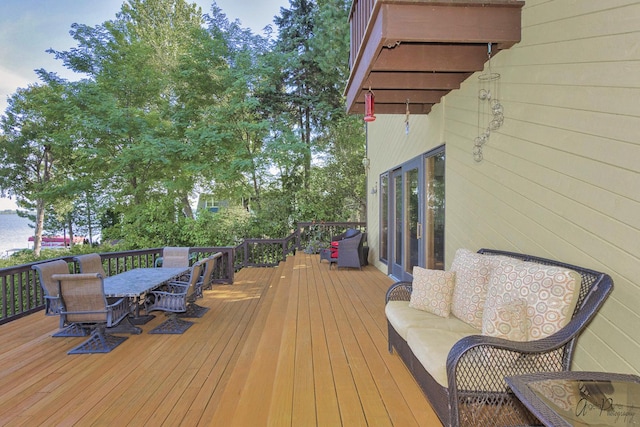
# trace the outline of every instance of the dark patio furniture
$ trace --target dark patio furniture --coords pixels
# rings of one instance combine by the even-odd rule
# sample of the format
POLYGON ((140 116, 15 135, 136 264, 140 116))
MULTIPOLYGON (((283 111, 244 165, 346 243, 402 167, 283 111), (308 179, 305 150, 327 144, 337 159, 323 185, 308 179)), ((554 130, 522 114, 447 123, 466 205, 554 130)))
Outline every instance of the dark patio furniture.
POLYGON ((330 269, 333 263, 337 263, 337 257, 333 258, 332 255, 332 250, 329 248, 322 248, 319 253, 320 257, 320 261, 318 262, 322 262, 322 260, 324 260, 328 261, 330 269))
POLYGON ((172 281, 166 284, 163 290, 153 290, 148 293, 145 303, 147 313, 154 311, 163 311, 167 313, 168 319, 160 325, 148 332, 154 334, 182 334, 194 323, 183 320, 178 317, 178 313, 186 313, 188 303, 194 299, 195 289, 202 274, 203 265, 202 261, 198 261, 192 266, 188 282, 176 281, 172 281))
POLYGON ((222 252, 218 252, 206 258, 203 262, 204 263, 202 275, 200 282, 201 282, 196 290, 197 298, 202 298, 202 289, 211 289, 213 284, 214 276, 215 271, 218 264, 222 259, 222 252))
POLYGON ((68 354, 101 353, 107 353, 128 338, 107 334, 106 329, 115 326, 130 314, 130 304, 128 298, 115 298, 109 299, 105 298, 103 278, 99 273, 86 273, 84 274, 55 274, 51 278, 58 282, 60 295, 64 306, 61 313, 67 323, 74 323, 93 331, 88 340, 68 352, 68 354))
POLYGON ((216 265, 222 257, 222 253, 219 252, 201 261, 202 262, 202 271, 200 279, 195 284, 193 293, 188 298, 187 310, 183 313, 178 314, 178 317, 185 318, 201 318, 210 308, 200 306, 195 303, 196 299, 203 298, 203 289, 209 289, 212 287, 213 275, 216 265))
MULTIPOLYGON (((571 269, 581 275, 581 284, 576 308, 569 323, 557 332, 543 339, 521 342, 480 335, 468 336, 458 341, 449 352, 446 364, 448 387, 441 386, 424 368, 407 343, 388 321, 388 342, 390 353, 395 349, 418 382, 443 424, 448 426, 505 425, 524 425, 538 421, 523 406, 513 394, 505 381, 505 377, 540 372, 570 371, 577 338, 588 325, 613 289, 613 282, 609 275, 581 267, 530 255, 481 248, 479 253, 490 255, 502 255, 526 261, 571 269), (516 363, 505 363, 513 359, 516 363)), ((397 282, 387 290, 386 301, 409 301, 412 293, 412 282, 397 282)))
POLYGON ((44 293, 45 301, 45 315, 50 316, 60 316, 60 330, 53 335, 55 337, 78 337, 87 336, 88 332, 75 323, 65 324, 64 318, 61 314, 63 307, 59 294, 58 283, 52 279, 52 275, 57 274, 69 274, 69 268, 67 262, 61 260, 57 260, 35 265, 32 267, 38 274, 40 284, 44 293))
POLYGON ((118 326, 118 330, 127 333, 141 334, 142 330, 133 325, 143 325, 155 317, 154 315, 140 315, 140 306, 146 304, 145 297, 147 293, 153 290, 159 290, 168 283, 172 281, 179 280, 184 276, 189 274, 190 269, 187 267, 180 267, 176 268, 138 268, 126 271, 104 279, 105 294, 109 297, 125 297, 130 299, 132 303, 132 317, 128 318, 118 326))
MULTIPOLYGON (((346 267, 351 267, 361 269, 364 264, 363 259, 363 242, 364 234, 357 230, 353 229, 348 229, 346 232, 333 238, 331 244, 331 258, 337 260, 337 268, 346 267)), ((330 269, 332 265, 330 261, 330 269)))

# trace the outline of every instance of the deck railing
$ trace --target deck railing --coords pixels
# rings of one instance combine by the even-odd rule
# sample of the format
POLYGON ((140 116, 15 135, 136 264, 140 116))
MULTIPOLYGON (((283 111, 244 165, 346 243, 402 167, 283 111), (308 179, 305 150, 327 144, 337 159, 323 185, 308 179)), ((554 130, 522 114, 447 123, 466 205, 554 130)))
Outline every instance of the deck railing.
POLYGON ((353 0, 349 18, 350 30, 350 53, 349 64, 352 69, 356 59, 368 25, 371 17, 376 0, 353 0))
MULTIPOLYGON (((246 267, 265 267, 276 266, 297 250, 315 252, 330 241, 331 236, 338 234, 349 228, 365 229, 365 223, 334 222, 310 223, 299 223, 296 230, 283 239, 247 239, 237 247, 191 247, 189 252, 192 262, 203 259, 217 252, 222 252, 223 256, 214 273, 214 283, 223 283, 232 284, 235 272, 246 267)), ((42 261, 0 269, 0 324, 6 323, 44 308, 44 297, 37 273, 31 266, 53 260, 42 261)), ((162 248, 100 253, 107 276, 113 275, 136 268, 150 268, 155 266, 157 259, 162 256, 162 248)), ((67 262, 71 272, 79 272, 79 267, 71 255, 55 258, 67 262)))
POLYGON ((308 252, 317 253, 319 249, 329 246, 332 237, 342 233, 349 228, 353 228, 365 233, 366 231, 366 222, 304 222, 298 224, 298 228, 295 233, 297 237, 297 247, 308 252))

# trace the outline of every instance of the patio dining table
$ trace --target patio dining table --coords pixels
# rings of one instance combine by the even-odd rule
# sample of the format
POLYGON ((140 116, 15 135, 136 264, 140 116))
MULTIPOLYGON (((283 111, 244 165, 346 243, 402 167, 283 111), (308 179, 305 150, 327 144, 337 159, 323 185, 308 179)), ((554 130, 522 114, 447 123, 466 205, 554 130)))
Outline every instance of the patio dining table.
POLYGON ((132 324, 144 324, 156 316, 150 315, 141 316, 139 310, 142 303, 141 301, 145 294, 171 281, 180 279, 184 275, 189 274, 190 267, 180 267, 178 268, 138 268, 126 271, 113 276, 106 277, 104 280, 104 289, 106 297, 127 297, 132 299, 133 307, 133 317, 118 330, 113 332, 121 332, 139 334, 142 330, 132 324))

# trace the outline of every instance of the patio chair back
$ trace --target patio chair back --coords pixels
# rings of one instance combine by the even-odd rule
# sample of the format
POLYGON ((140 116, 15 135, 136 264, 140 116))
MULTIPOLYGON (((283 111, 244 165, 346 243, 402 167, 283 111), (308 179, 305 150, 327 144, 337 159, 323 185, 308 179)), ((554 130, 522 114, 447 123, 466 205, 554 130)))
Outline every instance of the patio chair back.
POLYGON ((99 273, 103 278, 108 276, 107 275, 103 267, 102 260, 100 255, 96 253, 88 254, 74 257, 74 261, 76 261, 79 265, 80 273, 99 273))
POLYGON ((203 275, 204 265, 204 261, 198 261, 192 266, 187 290, 186 301, 192 301, 196 299, 198 292, 198 288, 202 289, 201 288, 202 284, 201 280, 203 275))
POLYGON ((67 262, 62 260, 52 261, 35 265, 31 268, 38 272, 39 281, 45 296, 45 315, 59 315, 62 308, 57 281, 53 280, 52 277, 55 274, 69 274, 69 268, 67 262))
POLYGON ((338 252, 337 263, 338 268, 345 267, 350 267, 362 269, 362 257, 363 233, 358 233, 353 236, 340 240, 338 252))
MULTIPOLYGON (((215 269, 217 264, 222 258, 222 252, 217 252, 204 260, 204 271, 202 274, 201 286, 199 287, 202 289, 210 289, 213 283, 215 269)), ((203 295, 198 295, 199 298, 203 295)))
POLYGON ((356 229, 350 228, 344 232, 340 234, 333 236, 331 240, 334 241, 339 241, 347 238, 351 238, 361 233, 361 231, 356 229))
POLYGON ((107 301, 104 294, 103 277, 98 273, 84 273, 79 274, 57 274, 52 277, 59 282, 60 293, 65 309, 63 312, 68 322, 79 323, 108 323, 107 310, 107 301))
POLYGON ((189 247, 166 247, 163 249, 162 262, 162 267, 172 268, 183 267, 189 267, 189 247))

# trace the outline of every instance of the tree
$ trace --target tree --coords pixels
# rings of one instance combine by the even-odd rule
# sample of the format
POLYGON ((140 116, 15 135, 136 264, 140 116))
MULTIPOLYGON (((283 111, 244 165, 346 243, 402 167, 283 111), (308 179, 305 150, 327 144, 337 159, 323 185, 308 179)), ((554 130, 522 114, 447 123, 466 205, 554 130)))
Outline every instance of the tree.
POLYGON ((65 102, 66 96, 64 82, 49 78, 41 72, 41 79, 50 81, 19 90, 9 98, 7 108, 0 121, 4 142, 0 147, 0 188, 3 195, 15 195, 19 205, 28 208, 35 208, 35 222, 34 253, 39 256, 44 226, 45 210, 49 204, 61 199, 58 189, 66 184, 66 176, 62 160, 68 158, 71 144, 67 124, 71 120, 66 114, 65 102))
POLYGON ((95 27, 74 24, 72 34, 79 47, 63 52, 54 52, 69 68, 89 75, 89 81, 79 93, 78 103, 82 105, 83 141, 87 164, 94 164, 92 176, 101 180, 104 189, 110 193, 125 221, 134 220, 141 207, 151 204, 168 209, 167 217, 178 215, 193 217, 188 199, 200 170, 196 165, 202 151, 188 137, 199 118, 195 100, 216 95, 204 95, 202 80, 212 81, 210 74, 221 61, 202 55, 212 47, 201 27, 202 18, 200 9, 182 0, 132 0, 124 4, 116 19, 95 27))
MULTIPOLYGON (((17 175, 0 180, 0 191, 21 196, 22 203, 45 203, 48 210, 64 217, 66 230, 91 234, 98 220, 102 225, 105 239, 126 239, 130 247, 182 244, 195 223, 190 201, 198 190, 212 194, 247 213, 246 224, 228 229, 247 231, 253 237, 278 237, 299 220, 361 219, 364 201, 364 134, 361 119, 346 115, 342 93, 348 74, 349 27, 347 19, 350 3, 345 0, 293 0, 275 21, 279 31, 276 38, 259 36, 229 20, 213 2, 210 15, 201 16, 201 10, 183 0, 127 0, 114 19, 93 27, 74 23, 71 33, 78 46, 64 52, 51 51, 66 67, 85 76, 81 81, 67 82, 40 70, 42 83, 17 94, 6 122, 7 132, 0 135, 8 149, 20 141, 29 141, 42 160, 37 163, 47 166, 38 187, 7 186, 17 175)), ((20 155, 2 164, 21 164, 20 155)))
POLYGON ((290 123, 290 128, 298 129, 308 150, 305 154, 304 190, 300 191, 300 199, 295 202, 298 218, 305 221, 311 218, 327 220, 345 216, 354 217, 353 212, 361 212, 364 201, 364 170, 362 166, 365 143, 363 127, 359 118, 347 115, 344 109, 344 98, 341 93, 348 77, 349 37, 348 14, 351 2, 343 0, 325 0, 315 3, 310 0, 293 0, 290 10, 284 10, 281 17, 275 20, 280 30, 274 53, 283 67, 282 81, 288 95, 282 98, 281 109, 278 113, 289 112, 298 124, 290 123), (311 170, 311 158, 315 164, 311 170))

